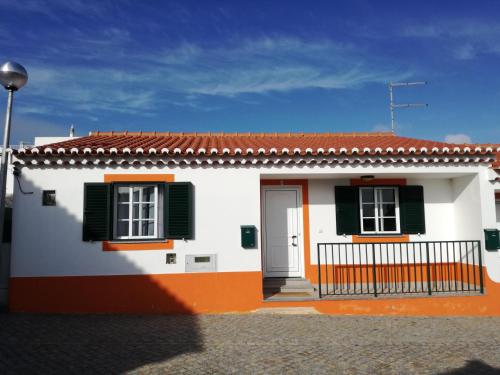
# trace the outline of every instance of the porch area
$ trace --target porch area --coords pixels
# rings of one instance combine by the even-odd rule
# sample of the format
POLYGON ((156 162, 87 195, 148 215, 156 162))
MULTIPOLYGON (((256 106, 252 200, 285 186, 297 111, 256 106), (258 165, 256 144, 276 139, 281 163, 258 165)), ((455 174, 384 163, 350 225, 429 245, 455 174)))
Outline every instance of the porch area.
POLYGON ((431 296, 435 295, 452 296, 479 295, 484 294, 483 263, 481 252, 481 241, 439 241, 355 243, 317 243, 317 265, 316 272, 310 280, 298 277, 292 278, 265 278, 263 282, 264 290, 264 300, 269 301, 301 301, 392 297, 431 296))
POLYGON ((478 296, 485 293, 484 271, 488 258, 482 249, 483 225, 489 219, 494 193, 483 194, 483 187, 477 175, 464 173, 431 173, 375 174, 368 179, 361 179, 359 174, 323 175, 282 175, 281 179, 268 175, 261 181, 263 290, 265 301, 316 301, 350 299, 372 299, 447 296, 478 296))

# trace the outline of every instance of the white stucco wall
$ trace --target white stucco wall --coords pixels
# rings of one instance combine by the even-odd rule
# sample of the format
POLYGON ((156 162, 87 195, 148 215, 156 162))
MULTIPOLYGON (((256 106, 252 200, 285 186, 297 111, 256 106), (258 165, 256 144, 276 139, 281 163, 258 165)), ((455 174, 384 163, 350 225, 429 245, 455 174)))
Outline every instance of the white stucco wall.
POLYGON ((217 254, 218 271, 261 271, 260 249, 243 249, 240 245, 240 225, 251 225, 260 226, 260 187, 259 175, 256 170, 248 170, 244 173, 231 169, 187 169, 183 168, 121 169, 28 169, 24 168, 21 182, 25 191, 34 191, 33 195, 22 195, 16 188, 12 248, 11 276, 108 275, 178 273, 185 271, 185 254, 217 254), (90 243, 82 241, 83 189, 84 182, 103 182, 104 173, 174 173, 176 181, 192 181, 195 191, 195 239, 189 241, 175 240, 174 250, 102 251, 101 242, 90 243), (56 189, 57 206, 41 206, 43 189, 56 189), (174 251, 177 255, 177 265, 166 265, 166 253, 174 251))
MULTIPOLYGON (((422 185, 424 189, 426 233, 422 235, 410 235, 410 241, 432 241, 457 239, 454 224, 454 204, 450 179, 410 179, 406 180, 409 185, 422 185)), ((341 179, 337 180, 309 180, 309 186, 311 245, 311 259, 316 263, 317 256, 316 245, 322 242, 332 243, 343 242, 351 242, 351 236, 339 236, 336 232, 336 219, 334 189, 336 185, 349 185, 349 179, 341 179)))
MULTIPOLYGON (((409 184, 424 185, 426 232, 423 236, 411 236, 411 241, 454 240, 464 239, 471 240, 484 239, 483 229, 497 226, 493 189, 487 177, 487 168, 466 166, 446 167, 408 166, 398 168, 385 166, 373 167, 286 167, 280 166, 263 168, 250 166, 237 168, 225 167, 208 168, 168 167, 116 168, 104 167, 70 168, 23 168, 21 180, 23 191, 34 191, 33 195, 23 195, 15 185, 11 276, 107 275, 181 273, 185 271, 185 254, 217 254, 217 269, 221 272, 261 271, 260 230, 260 178, 308 178, 311 246, 311 261, 316 263, 316 243, 321 242, 351 242, 351 237, 336 236, 334 185, 349 185, 349 179, 365 174, 374 174, 379 178, 406 178, 409 184), (102 182, 106 173, 174 173, 176 181, 191 181, 195 188, 195 240, 174 242, 174 250, 104 251, 100 242, 90 243, 82 241, 83 187, 84 182, 102 182), (258 232, 259 247, 255 249, 243 249, 240 245, 240 225, 256 225, 258 232), (41 194, 44 189, 56 191, 57 207, 45 207, 41 205, 41 194), (177 265, 167 265, 165 257, 168 252, 177 253, 177 265)), ((500 283, 500 252, 490 252, 485 257, 489 276, 500 283)))
MULTIPOLYGON (((475 199, 479 201, 481 222, 481 237, 484 241, 484 232, 483 229, 491 229, 496 227, 497 223, 496 219, 495 198, 495 187, 489 179, 489 171, 486 168, 477 175, 477 190, 474 192, 475 196, 480 196, 475 199)), ((485 251, 485 263, 487 267, 488 276, 496 282, 500 282, 500 250, 494 251, 485 251)), ((483 250, 484 248, 484 242, 483 243, 483 250)), ((469 221, 471 224, 473 221, 469 221)))

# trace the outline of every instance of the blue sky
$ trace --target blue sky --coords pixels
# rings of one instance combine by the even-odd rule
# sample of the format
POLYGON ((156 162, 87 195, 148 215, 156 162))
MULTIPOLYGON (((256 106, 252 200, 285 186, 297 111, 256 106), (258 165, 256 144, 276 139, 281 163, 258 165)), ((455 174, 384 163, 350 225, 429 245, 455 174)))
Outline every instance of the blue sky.
MULTIPOLYGON (((387 83, 391 81, 427 80, 428 86, 397 89, 396 102, 427 102, 428 108, 399 110, 397 134, 438 140, 470 138, 474 142, 500 142, 500 3, 496 1, 239 1, 116 1, 52 0, 0 1, 0 60, 16 60, 26 67, 30 76, 29 84, 16 94, 12 142, 29 141, 36 135, 66 135, 70 124, 75 124, 78 134, 83 135, 92 130, 175 131, 287 131, 334 132, 388 130, 390 125, 387 83)), ((0 105, 4 109, 6 95, 2 95, 0 105)))

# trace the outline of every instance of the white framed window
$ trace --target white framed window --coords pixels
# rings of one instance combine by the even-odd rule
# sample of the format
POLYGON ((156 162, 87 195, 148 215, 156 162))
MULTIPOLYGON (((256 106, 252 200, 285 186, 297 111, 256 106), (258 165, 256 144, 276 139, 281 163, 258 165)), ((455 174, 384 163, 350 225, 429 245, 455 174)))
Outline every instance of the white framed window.
POLYGON ((361 187, 359 196, 360 202, 361 234, 392 234, 400 232, 399 201, 398 187, 361 187))
POLYGON ((161 220, 160 214, 162 206, 160 197, 160 190, 156 184, 145 184, 123 185, 115 185, 114 196, 114 226, 113 231, 115 239, 156 239, 163 235, 160 224, 161 220))

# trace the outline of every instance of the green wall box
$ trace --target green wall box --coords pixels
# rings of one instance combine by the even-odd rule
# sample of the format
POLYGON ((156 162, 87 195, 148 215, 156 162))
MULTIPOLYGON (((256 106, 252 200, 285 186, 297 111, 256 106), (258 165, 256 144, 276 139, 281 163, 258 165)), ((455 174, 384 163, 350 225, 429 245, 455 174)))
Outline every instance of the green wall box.
POLYGON ((500 249, 500 237, 499 230, 497 229, 484 229, 485 235, 485 244, 486 250, 495 250, 500 249))
POLYGON ((244 248, 255 248, 256 246, 256 227, 252 225, 242 225, 241 228, 241 246, 244 248))

